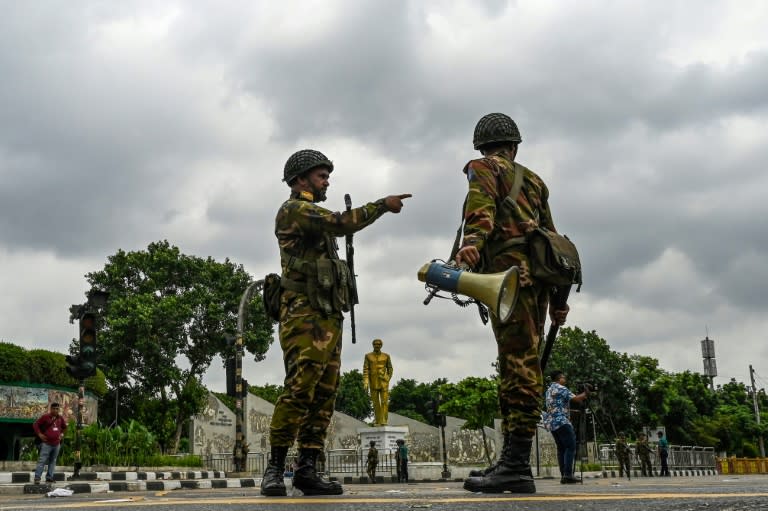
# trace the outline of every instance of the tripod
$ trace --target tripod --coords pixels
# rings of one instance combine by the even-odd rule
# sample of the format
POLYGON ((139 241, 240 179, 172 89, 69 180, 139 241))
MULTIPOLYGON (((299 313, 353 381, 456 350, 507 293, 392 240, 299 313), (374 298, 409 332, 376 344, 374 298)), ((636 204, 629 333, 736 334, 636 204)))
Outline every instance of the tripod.
POLYGON ((584 466, 588 461, 589 457, 588 455, 587 434, 588 430, 587 417, 588 413, 592 418, 592 438, 595 445, 595 459, 597 459, 597 440, 596 431, 598 426, 602 434, 606 434, 603 426, 590 404, 590 399, 588 398, 577 406, 571 408, 571 415, 579 414, 572 422, 576 431, 577 446, 576 451, 580 462, 579 467, 580 475, 583 483, 583 478, 584 466))

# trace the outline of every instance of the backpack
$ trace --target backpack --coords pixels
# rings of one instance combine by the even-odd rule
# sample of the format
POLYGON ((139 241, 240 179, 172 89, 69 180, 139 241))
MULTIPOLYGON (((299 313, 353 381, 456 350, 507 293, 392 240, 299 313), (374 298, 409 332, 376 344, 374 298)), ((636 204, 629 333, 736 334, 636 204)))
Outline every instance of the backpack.
MULTIPOLYGON (((566 236, 542 227, 538 227, 526 236, 530 265, 530 272, 533 277, 548 285, 561 287, 578 284, 577 293, 582 285, 582 270, 578 251, 574 243, 566 236)), ((524 177, 524 171, 516 166, 513 184, 507 197, 503 200, 503 204, 515 211, 517 197, 521 191, 524 177)))

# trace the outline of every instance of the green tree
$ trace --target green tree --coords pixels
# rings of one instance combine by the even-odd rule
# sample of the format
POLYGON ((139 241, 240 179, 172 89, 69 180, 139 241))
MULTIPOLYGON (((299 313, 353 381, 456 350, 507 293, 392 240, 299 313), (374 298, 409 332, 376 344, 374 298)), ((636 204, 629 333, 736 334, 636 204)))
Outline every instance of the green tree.
POLYGON ((335 409, 360 420, 364 420, 372 414, 373 409, 370 396, 365 392, 362 373, 359 370, 355 369, 341 375, 339 389, 336 399, 335 409))
POLYGON ((249 392, 260 397, 265 400, 273 404, 275 404, 280 396, 284 391, 284 387, 282 385, 267 384, 260 386, 249 385, 249 392))
MULTIPOLYGON (((235 331, 240 298, 252 279, 242 267, 227 260, 223 262, 181 254, 178 248, 164 241, 150 244, 146 250, 131 252, 120 250, 109 258, 103 270, 85 275, 91 286, 110 293, 110 299, 102 315, 103 321, 98 344, 99 355, 109 382, 129 404, 134 419, 148 421, 154 416, 152 426, 161 444, 175 452, 188 418, 201 410, 206 392, 201 383, 202 376, 209 367, 214 356, 227 357, 234 348, 226 341, 226 334, 235 331)), ((248 305, 244 334, 244 347, 258 360, 262 360, 272 340, 272 322, 265 316, 260 296, 256 296, 248 305)))
MULTIPOLYGON (((79 381, 71 377, 66 371, 67 364, 64 354, 41 349, 26 350, 25 348, 10 343, 0 342, 0 382, 12 383, 17 382, 24 382, 65 387, 78 387, 79 381)), ((103 396, 107 391, 104 373, 98 369, 95 376, 85 379, 85 388, 99 397, 103 396)))
POLYGON ((484 427, 493 427, 493 419, 499 416, 498 405, 498 394, 497 390, 498 382, 495 378, 468 377, 455 384, 448 383, 441 386, 440 391, 444 399, 439 409, 441 413, 449 414, 467 420, 462 429, 480 430, 482 434, 484 450, 488 464, 492 464, 484 427))
POLYGON ((7 382, 21 382, 30 381, 29 370, 27 363, 27 352, 24 348, 8 342, 0 341, 0 381, 7 382))
POLYGON ((631 369, 629 376, 631 393, 631 404, 635 417, 635 422, 640 431, 644 427, 654 427, 660 423, 660 416, 654 412, 653 402, 661 397, 651 391, 655 382, 665 374, 660 368, 658 360, 648 356, 632 355, 629 360, 631 369))
POLYGON ((569 386, 574 391, 578 390, 578 382, 589 382, 597 385, 599 390, 590 397, 589 403, 600 425, 601 432, 605 440, 616 438, 618 431, 633 431, 636 425, 631 408, 631 381, 629 377, 632 367, 631 358, 627 355, 612 351, 606 341, 597 335, 595 331, 585 332, 577 327, 567 327, 560 330, 550 361, 547 368, 547 373, 556 369, 562 370, 567 376, 569 386))
POLYGON ((440 378, 430 383, 418 383, 412 379, 401 379, 393 386, 390 392, 390 406, 389 411, 395 413, 426 423, 431 423, 430 418, 432 411, 429 404, 438 395, 440 387, 448 381, 444 378, 440 378))

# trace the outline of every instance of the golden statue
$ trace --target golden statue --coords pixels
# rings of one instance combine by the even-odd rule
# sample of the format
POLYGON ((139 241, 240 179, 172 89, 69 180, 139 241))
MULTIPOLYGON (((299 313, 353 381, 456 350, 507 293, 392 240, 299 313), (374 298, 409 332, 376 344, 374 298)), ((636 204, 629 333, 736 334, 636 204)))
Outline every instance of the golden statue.
POLYGON ((386 425, 388 421, 389 382, 393 373, 393 368, 390 357, 388 354, 381 351, 383 343, 381 339, 375 339, 372 343, 374 351, 365 355, 363 373, 363 382, 365 390, 370 393, 374 410, 374 425, 379 426, 386 425))

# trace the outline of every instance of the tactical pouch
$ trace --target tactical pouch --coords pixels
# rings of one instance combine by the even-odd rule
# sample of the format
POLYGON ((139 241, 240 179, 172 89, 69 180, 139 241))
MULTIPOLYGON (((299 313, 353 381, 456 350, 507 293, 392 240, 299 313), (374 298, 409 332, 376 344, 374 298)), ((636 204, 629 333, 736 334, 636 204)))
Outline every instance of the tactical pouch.
POLYGON ((582 270, 578 252, 574 244, 565 236, 544 228, 539 227, 528 235, 529 254, 531 267, 530 272, 533 277, 546 284, 556 286, 569 286, 576 283, 580 287, 582 283, 582 270))
POLYGON ((263 303, 267 316, 274 321, 279 321, 280 317, 280 305, 282 289, 281 286, 281 277, 276 274, 272 273, 265 276, 262 294, 263 303))
MULTIPOLYGON (((345 261, 337 259, 319 259, 317 262, 316 298, 314 300, 317 304, 318 309, 327 314, 335 312, 349 312, 350 298, 349 287, 351 282, 349 270, 345 261)), ((313 300, 311 294, 310 296, 311 303, 313 300)), ((312 288, 308 285, 308 290, 312 288)))
POLYGON ((326 314, 332 313, 334 309, 333 304, 333 290, 335 282, 335 277, 332 259, 320 259, 316 261, 317 271, 317 282, 316 299, 319 309, 326 314))

